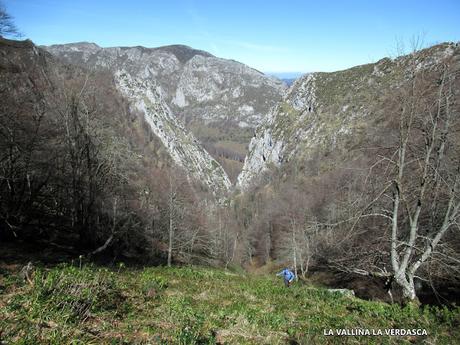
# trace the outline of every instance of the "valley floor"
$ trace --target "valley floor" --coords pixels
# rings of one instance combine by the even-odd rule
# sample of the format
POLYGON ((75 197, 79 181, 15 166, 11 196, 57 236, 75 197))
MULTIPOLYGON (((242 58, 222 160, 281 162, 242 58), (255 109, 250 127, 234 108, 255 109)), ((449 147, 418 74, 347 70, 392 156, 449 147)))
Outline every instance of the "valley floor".
POLYGON ((306 283, 298 283, 286 289, 281 280, 272 275, 250 275, 240 272, 190 266, 169 268, 163 267, 127 268, 121 263, 109 269, 74 260, 73 264, 62 264, 52 267, 36 267, 29 283, 19 273, 22 265, 2 262, 0 258, 0 344, 243 344, 402 344, 406 343, 447 344, 460 343, 460 309, 404 307, 346 297, 306 283), (428 336, 324 336, 331 331, 335 333, 337 329, 380 331, 388 329, 425 329, 428 336))

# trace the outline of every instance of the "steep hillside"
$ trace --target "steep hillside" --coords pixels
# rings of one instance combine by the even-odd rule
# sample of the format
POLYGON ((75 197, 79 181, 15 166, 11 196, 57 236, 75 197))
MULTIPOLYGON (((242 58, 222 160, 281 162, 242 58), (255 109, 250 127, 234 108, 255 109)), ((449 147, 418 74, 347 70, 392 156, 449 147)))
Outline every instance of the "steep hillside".
POLYGON ((457 277, 460 249, 458 238, 458 222, 460 218, 459 170, 460 144, 460 48, 458 44, 444 43, 393 60, 386 58, 374 63, 332 73, 313 73, 298 80, 280 103, 276 105, 251 142, 243 171, 237 182, 243 191, 234 198, 250 237, 253 255, 263 264, 275 259, 287 261, 304 274, 312 267, 340 272, 342 281, 354 276, 385 277, 387 293, 402 291, 402 298, 413 301, 422 290, 432 288, 422 282, 428 281, 440 291, 452 291, 452 296, 458 296, 460 283, 457 277))
POLYGON ((226 174, 219 164, 202 148, 192 134, 187 131, 177 117, 173 116, 171 111, 165 101, 167 99, 165 89, 160 83, 162 79, 155 70, 156 68, 162 71, 167 70, 171 73, 175 72, 177 68, 171 61, 177 62, 185 61, 199 55, 211 56, 204 52, 176 47, 168 47, 163 51, 157 54, 153 53, 155 64, 153 68, 148 49, 140 47, 132 48, 110 48, 104 51, 95 44, 83 43, 46 48, 51 52, 66 62, 101 71, 109 69, 113 74, 118 88, 125 97, 130 101, 135 109, 145 114, 145 118, 151 129, 159 138, 168 151, 175 163, 182 167, 192 176, 205 184, 216 195, 223 195, 230 188, 230 182, 226 174))
POLYGON ((0 304, 2 338, 6 343, 60 344, 85 343, 110 344, 119 343, 142 344, 341 344, 410 344, 416 342, 443 344, 455 344, 460 338, 460 329, 454 326, 460 318, 460 307, 450 309, 426 306, 422 309, 359 299, 318 287, 310 282, 298 282, 288 289, 275 276, 238 274, 232 271, 190 266, 168 268, 164 267, 126 268, 122 265, 109 269, 86 265, 82 267, 69 265, 36 269, 31 285, 17 280, 19 264, 0 265, 0 304))
MULTIPOLYGON (((195 224, 203 232, 201 207, 225 196, 230 185, 225 173, 219 165, 173 117, 156 89, 126 72, 115 75, 107 71, 89 71, 82 67, 67 64, 29 41, 0 40, 0 240, 44 241, 47 245, 60 245, 87 253, 97 248, 132 257, 156 260, 164 255, 173 211, 176 235, 188 241, 185 231, 196 237, 195 224)), ((187 254, 192 249, 187 245, 187 254)))
POLYGON ((253 129, 259 124, 272 106, 281 98, 284 88, 281 82, 233 60, 220 59, 206 52, 179 45, 155 48, 127 47, 101 48, 91 43, 76 43, 44 47, 50 52, 68 62, 98 69, 108 68, 115 74, 126 70, 133 78, 140 79, 150 87, 155 88, 174 116, 185 124, 212 155, 223 163, 234 178, 238 172, 247 151, 246 147, 253 133, 253 129))
POLYGON ((222 198, 230 188, 231 184, 225 172, 222 168, 197 141, 194 137, 192 133, 188 132, 175 117, 173 117, 168 107, 163 101, 160 93, 155 84, 148 80, 134 77, 123 69, 115 72, 115 78, 118 88, 126 98, 132 102, 132 106, 143 113, 147 122, 154 133, 162 142, 175 163, 184 168, 187 173, 208 187, 213 194, 218 198, 222 198))
POLYGON ((249 153, 245 161, 242 173, 238 176, 238 185, 245 190, 251 182, 265 171, 270 170, 270 166, 279 167, 289 161, 306 161, 312 158, 313 153, 324 155, 333 152, 337 156, 348 152, 352 147, 356 147, 379 126, 381 132, 376 135, 381 137, 385 135, 384 128, 386 106, 390 92, 401 87, 413 73, 427 72, 445 63, 453 56, 458 60, 459 46, 454 44, 442 44, 416 53, 393 60, 385 58, 376 63, 359 66, 347 70, 330 73, 311 73, 297 80, 280 103, 275 106, 258 129, 249 146, 249 153))

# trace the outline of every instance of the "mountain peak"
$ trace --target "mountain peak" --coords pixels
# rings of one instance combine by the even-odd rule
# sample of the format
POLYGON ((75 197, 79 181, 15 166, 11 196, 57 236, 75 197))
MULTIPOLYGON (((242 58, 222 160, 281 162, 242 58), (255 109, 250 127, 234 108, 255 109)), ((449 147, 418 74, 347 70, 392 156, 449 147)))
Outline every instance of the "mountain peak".
POLYGON ((46 47, 46 49, 50 48, 61 47, 65 47, 69 50, 76 51, 88 51, 93 52, 101 49, 101 47, 96 44, 92 42, 81 41, 83 42, 78 42, 63 44, 59 44, 53 45, 46 47))
POLYGON ((172 54, 176 56, 179 61, 184 64, 195 56, 198 55, 205 57, 214 57, 213 55, 205 51, 196 49, 185 45, 167 45, 169 46, 164 46, 153 49, 159 51, 164 51, 172 54))

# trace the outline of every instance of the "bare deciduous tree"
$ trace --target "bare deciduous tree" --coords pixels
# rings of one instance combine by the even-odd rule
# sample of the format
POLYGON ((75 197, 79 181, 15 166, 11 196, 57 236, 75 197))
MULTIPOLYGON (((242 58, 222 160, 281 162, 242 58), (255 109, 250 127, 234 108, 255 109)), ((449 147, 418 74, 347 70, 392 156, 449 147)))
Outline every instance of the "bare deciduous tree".
POLYGON ((7 13, 5 8, 1 2, 0 3, 0 36, 15 37, 17 38, 22 37, 22 34, 16 26, 14 22, 13 17, 7 13))
POLYGON ((427 90, 422 80, 414 77, 409 97, 403 101, 400 119, 399 144, 394 156, 388 158, 395 174, 392 180, 392 208, 389 213, 391 217, 391 229, 390 250, 392 271, 396 283, 402 287, 404 298, 411 300, 416 299, 414 280, 420 267, 428 261, 445 234, 451 228, 458 228, 458 218, 460 214, 460 198, 459 191, 460 168, 457 148, 452 136, 453 120, 459 114, 454 114, 458 109, 453 97, 451 86, 456 75, 450 74, 447 65, 439 81, 436 99, 434 105, 423 101, 430 98, 421 94, 427 90), (431 216, 428 222, 423 219, 431 216), (431 212, 434 208, 438 209, 435 213, 431 212))
POLYGON ((393 146, 394 150, 388 149, 388 153, 381 156, 377 164, 383 168, 374 175, 383 177, 384 188, 365 208, 354 223, 366 216, 377 217, 386 220, 390 229, 381 237, 382 243, 389 246, 374 247, 374 253, 368 254, 368 268, 361 264, 359 269, 349 270, 360 274, 387 277, 402 290, 404 301, 417 301, 417 294, 415 284, 416 279, 426 279, 429 264, 433 261, 452 271, 456 267, 449 267, 444 252, 455 253, 449 243, 442 242, 449 230, 459 230, 460 208, 460 143, 458 139, 458 130, 460 129, 458 95, 453 92, 453 88, 458 87, 459 70, 446 63, 440 71, 417 73, 414 65, 409 80, 409 86, 400 90, 393 98, 397 111, 394 118, 398 127, 393 146))

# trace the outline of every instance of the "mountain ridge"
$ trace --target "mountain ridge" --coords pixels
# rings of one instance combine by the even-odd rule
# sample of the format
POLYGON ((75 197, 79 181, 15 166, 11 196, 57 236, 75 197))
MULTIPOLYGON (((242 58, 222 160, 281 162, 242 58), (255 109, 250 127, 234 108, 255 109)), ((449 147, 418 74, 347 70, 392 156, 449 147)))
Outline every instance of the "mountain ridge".
POLYGON ((447 42, 393 59, 384 58, 375 63, 365 64, 334 72, 320 72, 310 73, 298 78, 286 93, 282 101, 276 105, 258 128, 249 146, 249 153, 245 160, 244 166, 238 178, 237 185, 244 190, 260 175, 267 171, 270 164, 279 167, 296 155, 305 156, 317 147, 330 145, 334 146, 338 141, 365 131, 371 119, 382 113, 378 106, 383 100, 381 91, 397 87, 407 78, 406 73, 430 68, 452 54, 458 54, 458 43, 447 42), (370 116, 369 120, 364 119, 370 116))
POLYGON ((247 147, 255 129, 272 107, 282 96, 287 88, 281 82, 239 62, 216 57, 209 53, 182 45, 172 45, 154 48, 134 47, 117 47, 103 48, 85 42, 44 47, 48 51, 68 63, 80 65, 96 70, 107 69, 114 73, 123 66, 134 75, 154 81, 162 98, 179 121, 184 123, 185 127, 192 132, 206 149, 224 168, 232 180, 236 179, 247 151, 247 147))

